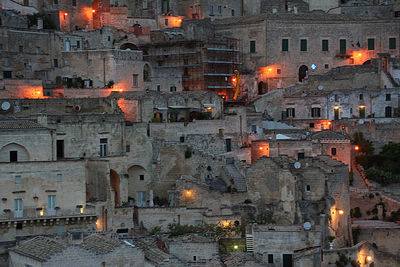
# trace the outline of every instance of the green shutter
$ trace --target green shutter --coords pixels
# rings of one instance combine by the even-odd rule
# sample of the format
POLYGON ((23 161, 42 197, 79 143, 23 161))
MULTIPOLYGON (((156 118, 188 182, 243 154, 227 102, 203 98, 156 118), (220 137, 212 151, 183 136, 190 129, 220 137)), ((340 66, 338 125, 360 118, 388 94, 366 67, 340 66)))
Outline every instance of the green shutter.
POLYGON ((255 53, 256 51, 256 41, 252 40, 254 41, 250 41, 250 53, 255 53))
POLYGON ((287 39, 282 39, 282 51, 288 51, 289 45, 289 40, 287 39))
POLYGON ((370 38, 369 40, 368 38, 368 50, 375 50, 375 39, 370 38))
POLYGON ((322 51, 329 51, 329 41, 327 40, 322 40, 322 51))
POLYGON ((346 49, 347 51, 346 45, 346 41, 345 39, 341 39, 340 42, 340 54, 346 54, 346 49))
POLYGON ((396 49, 396 38, 389 38, 389 49, 396 49))
POLYGON ((307 40, 305 39, 301 39, 300 42, 300 51, 307 51, 307 40))

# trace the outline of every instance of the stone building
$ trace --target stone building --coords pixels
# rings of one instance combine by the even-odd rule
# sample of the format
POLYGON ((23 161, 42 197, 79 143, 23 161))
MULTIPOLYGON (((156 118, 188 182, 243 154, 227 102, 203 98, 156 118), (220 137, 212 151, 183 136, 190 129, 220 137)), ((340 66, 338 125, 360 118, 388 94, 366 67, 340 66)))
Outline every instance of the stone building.
POLYGON ((327 14, 320 11, 315 11, 311 13, 294 14, 261 15, 217 20, 213 22, 216 34, 239 39, 243 45, 244 62, 246 62, 245 69, 258 73, 257 83, 262 83, 259 87, 266 87, 270 90, 282 88, 295 83, 304 81, 309 76, 315 74, 321 74, 335 67, 346 65, 359 65, 373 58, 377 58, 379 53, 388 53, 393 56, 399 56, 398 33, 399 23, 397 19, 393 18, 378 19, 370 17, 362 18, 339 14, 327 14))

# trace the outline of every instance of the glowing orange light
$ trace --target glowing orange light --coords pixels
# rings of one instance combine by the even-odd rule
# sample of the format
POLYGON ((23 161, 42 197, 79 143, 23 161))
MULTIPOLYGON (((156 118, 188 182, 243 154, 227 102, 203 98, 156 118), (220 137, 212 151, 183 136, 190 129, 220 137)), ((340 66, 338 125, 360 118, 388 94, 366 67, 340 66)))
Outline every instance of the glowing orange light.
POLYGON ((361 57, 362 55, 362 53, 358 53, 358 56, 361 57))
POLYGON ((68 16, 68 13, 66 12, 63 14, 66 16, 68 16))
POLYGON ((372 256, 367 256, 366 258, 367 262, 371 262, 372 260, 372 256))
POLYGON ((332 123, 330 121, 326 124, 331 125, 332 123))
POLYGON ((123 92, 123 91, 122 87, 120 90, 119 88, 119 92, 123 92))
POLYGON ((36 91, 36 94, 40 95, 38 94, 42 93, 40 91, 36 91))
POLYGON ((342 214, 343 216, 344 212, 343 210, 339 210, 338 212, 341 216, 342 214))
POLYGON ((354 148, 357 152, 359 150, 359 146, 355 146, 354 148))
POLYGON ((185 190, 187 191, 185 192, 187 196, 191 196, 192 194, 193 193, 189 190, 185 190))
POLYGON ((97 12, 93 9, 92 12, 93 13, 97 12))
POLYGON ((272 68, 268 68, 268 70, 270 73, 273 69, 272 68))
POLYGON ((262 150, 263 148, 264 147, 259 147, 259 150, 262 150))
POLYGON ((182 19, 178 19, 178 22, 182 22, 182 19))
POLYGON ((234 82, 236 82, 236 77, 233 77, 232 80, 234 82))

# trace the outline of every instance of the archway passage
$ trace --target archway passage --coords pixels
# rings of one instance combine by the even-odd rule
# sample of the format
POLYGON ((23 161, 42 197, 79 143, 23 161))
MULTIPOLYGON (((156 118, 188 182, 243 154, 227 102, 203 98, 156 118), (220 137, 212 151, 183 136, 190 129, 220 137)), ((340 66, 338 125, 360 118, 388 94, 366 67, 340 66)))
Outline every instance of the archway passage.
POLYGON ((120 205, 120 179, 118 174, 114 170, 110 169, 110 184, 112 193, 114 193, 114 198, 115 206, 120 205))
POLYGON ((308 67, 305 65, 301 65, 303 66, 300 66, 298 75, 299 77, 299 82, 303 82, 308 75, 308 67))
POLYGON ((125 43, 120 46, 120 50, 139 50, 137 46, 135 44, 129 43, 125 43))

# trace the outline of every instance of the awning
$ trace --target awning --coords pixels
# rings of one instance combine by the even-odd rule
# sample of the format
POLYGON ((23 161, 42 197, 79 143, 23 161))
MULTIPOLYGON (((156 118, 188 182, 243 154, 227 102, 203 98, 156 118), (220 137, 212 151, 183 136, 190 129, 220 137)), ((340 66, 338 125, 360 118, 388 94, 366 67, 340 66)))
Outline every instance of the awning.
POLYGON ((285 140, 292 139, 290 137, 282 134, 277 134, 276 137, 277 140, 285 140))
POLYGON ((208 108, 208 107, 215 108, 216 108, 216 104, 203 104, 203 107, 208 108))
POLYGON ((161 110, 168 110, 168 108, 166 107, 157 107, 154 109, 161 110))
POLYGON ((168 106, 168 108, 175 109, 190 109, 190 107, 184 106, 168 106))

